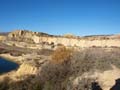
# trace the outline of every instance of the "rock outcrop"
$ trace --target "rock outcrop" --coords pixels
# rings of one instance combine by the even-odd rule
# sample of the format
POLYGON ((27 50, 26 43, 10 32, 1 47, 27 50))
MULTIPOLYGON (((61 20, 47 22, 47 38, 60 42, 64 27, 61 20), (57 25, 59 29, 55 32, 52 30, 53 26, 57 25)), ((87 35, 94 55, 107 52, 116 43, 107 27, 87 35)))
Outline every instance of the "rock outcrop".
POLYGON ((36 36, 39 36, 37 37, 42 36, 49 36, 49 35, 45 33, 35 32, 24 30, 18 30, 14 31, 8 34, 8 39, 13 39, 14 40, 21 41, 25 42, 23 41, 27 42, 34 43, 33 38, 36 40, 36 36))
POLYGON ((28 64, 23 63, 19 68, 16 73, 16 75, 20 75, 18 76, 25 75, 35 75, 36 74, 38 69, 36 68, 38 67, 32 66, 28 64))
POLYGON ((113 66, 113 69, 111 70, 109 70, 102 72, 97 71, 93 73, 84 73, 82 76, 76 77, 72 80, 71 79, 72 85, 73 86, 79 87, 81 85, 79 85, 82 79, 88 79, 89 83, 90 81, 90 79, 94 81, 91 82, 98 82, 102 89, 105 90, 110 90, 110 89, 114 84, 115 86, 115 80, 119 79, 120 75, 120 69, 117 68, 113 66))

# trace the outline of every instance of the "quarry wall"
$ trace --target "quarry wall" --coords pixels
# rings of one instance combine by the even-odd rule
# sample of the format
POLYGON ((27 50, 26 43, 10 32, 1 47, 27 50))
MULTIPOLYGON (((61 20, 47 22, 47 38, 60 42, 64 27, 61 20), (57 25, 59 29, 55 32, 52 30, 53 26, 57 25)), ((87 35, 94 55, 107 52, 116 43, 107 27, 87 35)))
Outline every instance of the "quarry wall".
POLYGON ((60 44, 62 44, 66 46, 71 46, 86 47, 96 47, 94 46, 99 47, 120 47, 120 39, 115 39, 101 40, 90 40, 76 39, 71 38, 70 40, 70 38, 58 37, 40 37, 34 36, 33 39, 35 43, 39 43, 43 42, 54 43, 55 45, 60 44))
POLYGON ((30 39, 34 41, 34 42, 38 44, 41 43, 47 43, 49 44, 54 43, 54 45, 63 44, 65 46, 70 46, 85 47, 120 47, 120 38, 114 39, 95 39, 97 38, 89 39, 82 39, 72 38, 68 38, 60 36, 51 36, 47 35, 49 36, 39 35, 38 37, 38 33, 29 31, 25 31, 19 30, 21 31, 16 30, 18 31, 11 32, 8 36, 9 38, 13 38, 18 39, 16 38, 20 39, 21 38, 26 39, 30 39))

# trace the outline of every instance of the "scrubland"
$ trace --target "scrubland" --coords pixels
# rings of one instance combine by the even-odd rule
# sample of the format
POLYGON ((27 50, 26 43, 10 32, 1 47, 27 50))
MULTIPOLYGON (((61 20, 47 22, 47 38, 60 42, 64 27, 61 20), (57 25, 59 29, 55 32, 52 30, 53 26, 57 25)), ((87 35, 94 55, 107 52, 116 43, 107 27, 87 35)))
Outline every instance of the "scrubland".
MULTIPOLYGON (((92 74, 96 72, 102 73, 105 71, 114 69, 113 68, 113 66, 119 69, 120 67, 120 48, 99 48, 95 47, 78 50, 78 51, 73 48, 67 48, 63 46, 59 47, 50 53, 50 57, 51 57, 45 65, 41 67, 41 69, 37 71, 38 72, 34 75, 30 75, 30 74, 23 76, 16 77, 20 79, 16 81, 15 81, 10 78, 11 77, 6 77, 2 80, 0 82, 0 90, 93 90, 93 83, 100 83, 97 79, 96 77, 90 77, 92 74), (85 73, 90 73, 86 76, 84 76, 85 73), (77 82, 74 81, 77 79, 77 82), (78 79, 76 78, 81 77, 78 79)), ((100 87, 104 90, 104 87, 100 87)), ((39 64, 38 67, 39 69, 39 64)), ((38 54, 40 54, 39 52, 38 54)))

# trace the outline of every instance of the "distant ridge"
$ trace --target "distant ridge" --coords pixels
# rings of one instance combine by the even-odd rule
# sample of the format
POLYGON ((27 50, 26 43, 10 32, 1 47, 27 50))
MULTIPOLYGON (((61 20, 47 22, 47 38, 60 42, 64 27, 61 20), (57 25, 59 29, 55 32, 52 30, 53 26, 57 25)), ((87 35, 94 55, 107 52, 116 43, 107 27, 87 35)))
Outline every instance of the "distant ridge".
POLYGON ((0 35, 2 35, 6 36, 11 32, 0 32, 0 35))
MULTIPOLYGON (((68 35, 66 34, 62 35, 62 36, 61 35, 52 35, 47 33, 41 32, 34 32, 31 30, 14 30, 10 32, 0 32, 0 35, 8 35, 10 33, 15 33, 19 32, 28 33, 32 33, 37 35, 38 36, 54 36, 58 37, 59 36, 60 37, 61 36, 62 37, 64 37, 64 35, 68 35)), ((99 35, 100 34, 96 35, 87 35, 81 36, 77 36, 75 37, 80 37, 84 38, 89 37, 104 37, 108 36, 106 37, 113 36, 120 36, 120 34, 105 34, 99 35)), ((72 34, 71 33, 71 35, 72 35, 72 34)), ((74 34, 74 36, 75 36, 75 35, 74 34)))
MULTIPOLYGON (((41 32, 35 32, 31 30, 14 30, 10 32, 0 32, 0 34, 7 34, 13 32, 17 32, 21 31, 29 33, 27 32, 31 33, 30 32, 35 34, 39 36, 40 35, 53 36, 61 36, 59 35, 52 35, 47 33, 41 32)), ((116 36, 120 35, 120 34, 105 34, 99 35, 100 34, 96 35, 85 35, 80 37, 95 37, 100 36, 98 37, 110 36, 114 36, 118 35, 116 36)), ((63 37, 65 35, 64 33, 63 37)), ((71 35, 72 35, 72 34, 71 33, 71 35)))

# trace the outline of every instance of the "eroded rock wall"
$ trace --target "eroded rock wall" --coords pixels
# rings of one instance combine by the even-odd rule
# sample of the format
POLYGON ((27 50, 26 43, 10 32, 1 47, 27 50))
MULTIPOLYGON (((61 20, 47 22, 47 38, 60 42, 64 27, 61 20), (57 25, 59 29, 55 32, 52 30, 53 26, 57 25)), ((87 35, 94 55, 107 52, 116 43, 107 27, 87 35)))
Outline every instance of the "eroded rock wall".
MULTIPOLYGON (((62 44, 66 46, 71 46, 86 47, 120 47, 120 39, 118 38, 114 38, 116 39, 110 38, 114 36, 107 37, 109 36, 106 36, 107 39, 97 39, 92 37, 92 39, 86 39, 70 38, 59 36, 54 36, 46 35, 48 36, 43 35, 39 35, 35 32, 23 31, 19 30, 21 31, 16 31, 9 34, 8 37, 17 39, 21 39, 22 38, 24 40, 30 40, 37 44, 42 43, 47 43, 49 44, 54 43, 54 45, 62 44)), ((105 36, 103 37, 105 38, 105 36)))
POLYGON ((39 41, 35 43, 45 42, 52 43, 52 41, 55 45, 60 44, 62 44, 66 46, 71 46, 86 47, 91 47, 95 46, 100 47, 112 47, 112 46, 116 47, 120 47, 120 40, 118 39, 116 39, 112 40, 114 39, 102 40, 88 40, 74 39, 70 38, 72 39, 67 38, 57 37, 39 37, 38 39, 40 40, 33 40, 35 41, 39 41))

